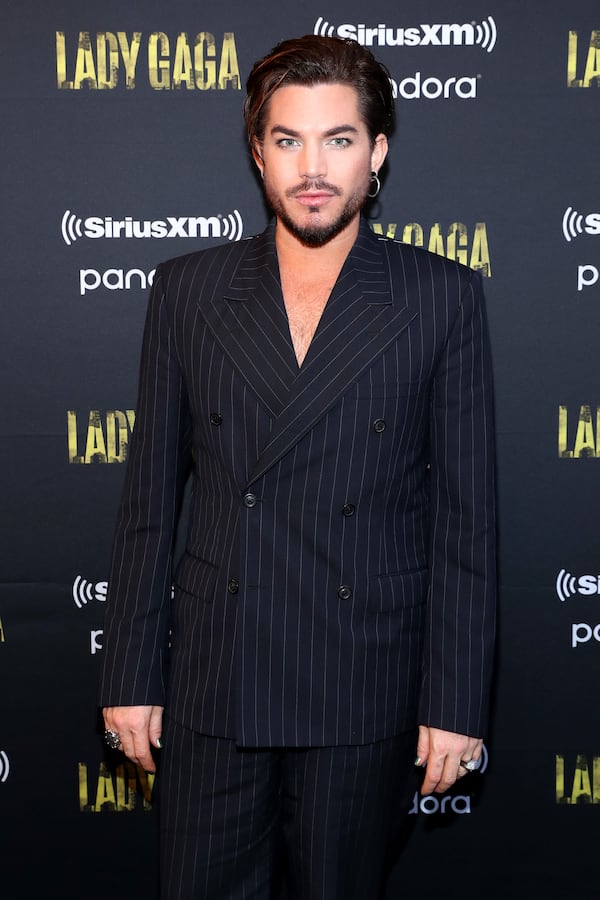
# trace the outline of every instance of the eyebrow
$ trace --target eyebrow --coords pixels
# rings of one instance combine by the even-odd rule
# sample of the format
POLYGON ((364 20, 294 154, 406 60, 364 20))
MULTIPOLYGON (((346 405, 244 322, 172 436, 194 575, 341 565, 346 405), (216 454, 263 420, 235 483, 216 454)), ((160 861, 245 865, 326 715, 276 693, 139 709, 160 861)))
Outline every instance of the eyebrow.
MULTIPOLYGON (((347 124, 343 124, 326 130, 323 134, 323 137, 333 137, 343 133, 347 133, 358 134, 358 129, 354 126, 347 124)), ((301 137, 301 133, 291 128, 281 125, 274 125, 270 130, 270 134, 274 135, 278 133, 284 134, 291 137, 297 138, 301 137)))

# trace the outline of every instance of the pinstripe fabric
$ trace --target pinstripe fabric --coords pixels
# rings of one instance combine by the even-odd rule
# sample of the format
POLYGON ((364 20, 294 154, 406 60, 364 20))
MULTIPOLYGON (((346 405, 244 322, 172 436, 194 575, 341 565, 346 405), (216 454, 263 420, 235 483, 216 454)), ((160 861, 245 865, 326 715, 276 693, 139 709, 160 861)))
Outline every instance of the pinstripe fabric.
POLYGON ((415 732, 408 733, 371 744, 284 752, 282 763, 284 833, 288 850, 287 882, 290 900, 378 900, 402 842, 404 821, 409 807, 409 797, 415 790, 414 750, 416 745, 415 732))
POLYGON ((165 703, 177 721, 206 734, 234 738, 244 747, 366 744, 399 733, 419 722, 478 736, 486 729, 494 624, 494 509, 491 374, 480 276, 469 269, 419 249, 376 238, 365 223, 332 292, 302 367, 297 368, 279 284, 273 225, 260 237, 172 260, 157 269, 145 332, 138 410, 115 541, 105 633, 105 662, 101 696, 102 705, 165 703), (173 525, 188 471, 194 490, 185 555, 173 576, 170 570, 173 525), (165 671, 169 628, 171 640, 168 680, 165 671))
POLYGON ((267 900, 281 897, 281 887, 286 884, 286 900, 377 900, 401 842, 403 825, 416 775, 413 764, 416 741, 414 732, 369 745, 295 750, 241 750, 231 740, 206 736, 189 730, 166 717, 165 746, 159 777, 161 816, 161 899, 168 900, 267 900))
POLYGON ((282 846, 280 842, 279 809, 280 757, 268 751, 255 752, 237 749, 233 741, 205 736, 184 728, 167 717, 165 721, 165 747, 158 781, 160 806, 161 848, 160 868, 161 900, 267 900, 278 896, 277 882, 281 883, 282 846))

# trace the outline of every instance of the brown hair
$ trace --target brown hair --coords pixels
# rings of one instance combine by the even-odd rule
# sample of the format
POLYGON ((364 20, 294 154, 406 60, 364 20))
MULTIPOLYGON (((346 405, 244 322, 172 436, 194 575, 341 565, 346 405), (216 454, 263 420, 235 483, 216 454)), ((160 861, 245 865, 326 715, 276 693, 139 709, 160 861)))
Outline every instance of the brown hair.
POLYGON ((389 72, 373 55, 370 51, 353 40, 311 35, 280 42, 267 56, 255 63, 246 82, 247 95, 244 105, 244 115, 249 142, 263 142, 266 117, 269 101, 278 88, 289 85, 311 86, 326 83, 340 83, 354 87, 358 94, 360 111, 372 142, 380 132, 389 137, 393 129, 394 115, 394 103, 389 72))

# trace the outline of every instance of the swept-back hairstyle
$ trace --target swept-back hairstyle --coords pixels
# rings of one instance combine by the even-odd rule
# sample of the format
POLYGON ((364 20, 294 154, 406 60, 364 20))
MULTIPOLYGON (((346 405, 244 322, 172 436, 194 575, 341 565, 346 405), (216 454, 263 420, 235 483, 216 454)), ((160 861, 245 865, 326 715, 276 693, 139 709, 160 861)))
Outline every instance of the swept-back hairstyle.
POLYGON ((383 64, 377 61, 370 51, 353 40, 311 35, 280 42, 267 56, 256 62, 247 80, 244 114, 248 139, 251 145, 255 142, 262 143, 269 100, 278 88, 290 85, 314 86, 319 84, 338 83, 352 86, 358 93, 360 113, 373 143, 378 134, 391 135, 394 122, 394 102, 389 72, 383 64))

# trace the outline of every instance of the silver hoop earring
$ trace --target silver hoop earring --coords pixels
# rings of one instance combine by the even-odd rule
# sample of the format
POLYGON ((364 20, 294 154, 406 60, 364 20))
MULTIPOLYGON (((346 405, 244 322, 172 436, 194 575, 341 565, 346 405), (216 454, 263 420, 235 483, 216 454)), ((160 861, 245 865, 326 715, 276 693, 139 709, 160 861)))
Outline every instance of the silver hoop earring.
POLYGON ((372 170, 370 178, 370 184, 369 186, 371 190, 367 191, 367 196, 373 200, 379 194, 381 187, 381 183, 376 172, 372 170), (373 185, 375 186, 374 192, 371 192, 373 185))

